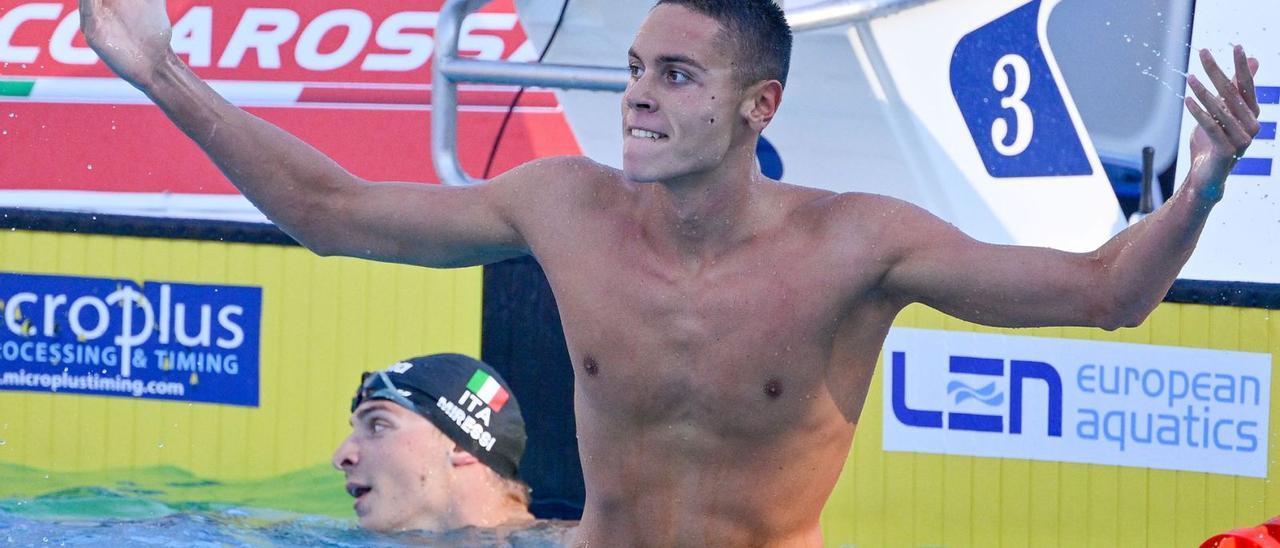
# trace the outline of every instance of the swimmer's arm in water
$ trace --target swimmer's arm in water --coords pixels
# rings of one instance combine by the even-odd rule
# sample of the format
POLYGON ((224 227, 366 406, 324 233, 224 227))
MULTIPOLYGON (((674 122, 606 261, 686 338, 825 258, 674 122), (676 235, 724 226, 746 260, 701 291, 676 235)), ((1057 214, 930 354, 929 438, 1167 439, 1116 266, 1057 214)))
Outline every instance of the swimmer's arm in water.
POLYGON ((1187 107, 1200 124, 1191 141, 1192 169, 1179 191, 1161 209, 1115 236, 1093 253, 1075 254, 1040 248, 990 245, 976 241, 922 210, 898 203, 892 217, 902 230, 888 239, 896 245, 883 281, 886 292, 904 302, 921 302, 963 319, 996 326, 1083 325, 1112 329, 1140 324, 1161 301, 1193 250, 1211 209, 1222 197, 1227 176, 1259 130, 1257 100, 1252 76, 1257 70, 1257 60, 1247 58, 1242 48, 1235 47, 1235 80, 1229 79, 1206 51, 1199 54, 1218 95, 1214 94, 1193 78, 1189 83, 1199 101, 1187 97, 1187 107))
POLYGON ((198 144, 244 195, 287 233, 318 254, 354 256, 437 267, 457 267, 491 262, 524 254, 528 249, 517 227, 524 210, 547 188, 539 183, 562 181, 567 160, 548 160, 526 165, 481 186, 463 188, 404 183, 371 183, 361 180, 303 141, 225 101, 176 57, 169 45, 171 29, 163 0, 80 0, 82 26, 88 42, 113 71, 148 95, 182 131, 198 144))

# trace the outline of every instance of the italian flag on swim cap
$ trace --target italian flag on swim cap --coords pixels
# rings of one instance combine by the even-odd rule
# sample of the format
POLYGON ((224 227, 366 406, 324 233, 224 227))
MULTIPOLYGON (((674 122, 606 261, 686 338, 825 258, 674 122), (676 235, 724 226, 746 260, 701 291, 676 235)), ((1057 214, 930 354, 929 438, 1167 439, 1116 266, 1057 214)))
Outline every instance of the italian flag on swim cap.
POLYGON ((482 370, 476 370, 467 385, 467 389, 472 392, 489 406, 495 412, 499 412, 509 398, 509 393, 500 385, 498 381, 482 370))

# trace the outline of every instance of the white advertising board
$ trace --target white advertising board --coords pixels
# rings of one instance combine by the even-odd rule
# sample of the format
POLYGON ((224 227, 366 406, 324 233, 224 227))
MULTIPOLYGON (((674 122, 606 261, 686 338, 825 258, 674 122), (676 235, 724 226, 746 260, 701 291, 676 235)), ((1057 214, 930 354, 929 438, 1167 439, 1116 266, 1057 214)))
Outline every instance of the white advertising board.
POLYGON ((1268 354, 1081 340, 894 328, 884 346, 885 373, 883 398, 884 450, 1113 465, 1258 477, 1267 477, 1271 358, 1268 354))
MULTIPOLYGON (((1277 123, 1280 119, 1280 38, 1276 31, 1280 24, 1280 3, 1273 0, 1233 0, 1229 2, 1197 2, 1191 46, 1197 51, 1202 48, 1208 49, 1230 75, 1233 71, 1231 60, 1233 44, 1242 44, 1248 53, 1260 61, 1259 73, 1255 76, 1261 112, 1262 130, 1229 179, 1224 198, 1212 212, 1195 252, 1181 273, 1179 278, 1239 282, 1280 283, 1280 211, 1280 166, 1275 165, 1280 149, 1276 139, 1277 123)), ((1180 185, 1188 173, 1191 159, 1186 153, 1196 121, 1184 112, 1177 170, 1177 181, 1180 185)), ((1188 71, 1205 82, 1210 82, 1194 54, 1188 71)))

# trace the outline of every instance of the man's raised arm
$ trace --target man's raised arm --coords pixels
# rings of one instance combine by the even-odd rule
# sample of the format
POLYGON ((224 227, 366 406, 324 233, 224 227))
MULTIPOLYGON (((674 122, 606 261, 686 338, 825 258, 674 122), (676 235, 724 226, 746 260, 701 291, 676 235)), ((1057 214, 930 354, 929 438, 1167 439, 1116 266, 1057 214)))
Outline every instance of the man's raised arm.
POLYGON ((1188 81, 1196 99, 1187 96, 1185 104, 1199 125, 1191 139, 1191 169, 1181 189, 1158 211, 1118 234, 1092 254, 1075 254, 1040 248, 991 245, 977 242, 918 208, 900 204, 896 217, 914 229, 909 235, 895 236, 896 252, 883 280, 888 293, 904 302, 919 301, 966 320, 1001 326, 1080 325, 1114 328, 1139 325, 1161 301, 1192 252, 1213 206, 1222 199, 1226 178, 1259 130, 1259 110, 1253 80, 1258 65, 1238 46, 1234 49, 1235 79, 1229 79, 1206 50, 1199 53, 1217 96, 1193 76, 1188 81))
POLYGON ((163 0, 80 0, 82 28, 89 44, 115 73, 148 95, 182 131, 198 144, 237 188, 278 226, 308 248, 322 255, 346 255, 440 267, 461 266, 489 262, 523 254, 527 248, 505 206, 520 202, 522 181, 539 178, 546 168, 532 165, 514 171, 502 181, 469 188, 446 188, 435 185, 371 183, 361 180, 303 141, 227 102, 202 81, 175 55, 170 46, 171 27, 163 0))

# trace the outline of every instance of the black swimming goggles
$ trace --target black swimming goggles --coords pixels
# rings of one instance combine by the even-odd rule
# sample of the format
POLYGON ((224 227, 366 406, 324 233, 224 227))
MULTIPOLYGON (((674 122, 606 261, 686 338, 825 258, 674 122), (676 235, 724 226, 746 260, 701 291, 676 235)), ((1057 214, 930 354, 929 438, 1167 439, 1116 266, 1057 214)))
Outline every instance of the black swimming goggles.
POLYGON ((361 385, 352 400, 351 410, 353 413, 362 402, 372 399, 383 399, 392 401, 420 414, 421 412, 416 404, 409 399, 410 392, 399 389, 391 380, 385 371, 377 371, 375 372, 364 372, 361 376, 361 385))

